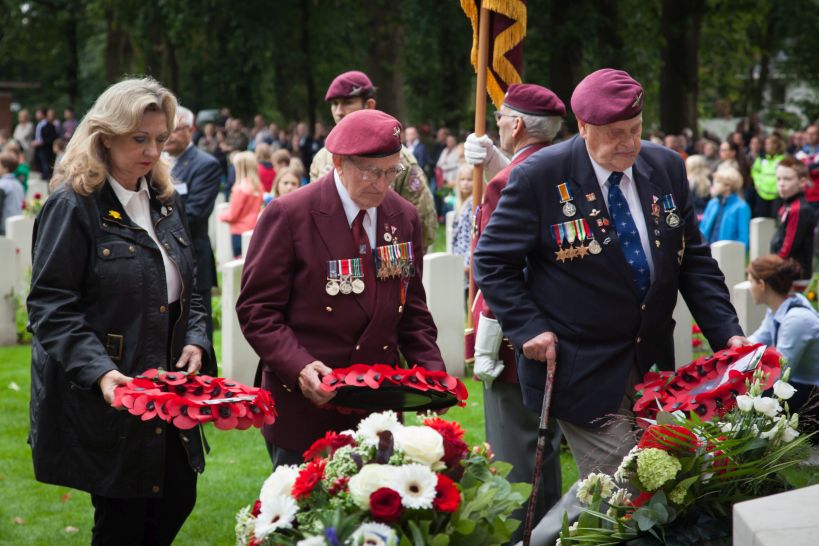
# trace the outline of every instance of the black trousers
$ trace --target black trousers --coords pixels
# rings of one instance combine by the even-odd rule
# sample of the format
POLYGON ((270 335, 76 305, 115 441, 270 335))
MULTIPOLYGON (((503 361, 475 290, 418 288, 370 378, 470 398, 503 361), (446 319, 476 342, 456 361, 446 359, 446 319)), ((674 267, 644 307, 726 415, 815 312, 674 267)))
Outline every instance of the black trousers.
POLYGON ((180 438, 170 426, 167 440, 163 489, 163 497, 147 498, 115 499, 92 494, 91 498, 95 511, 91 545, 96 546, 163 546, 171 544, 195 505, 197 476, 188 463, 187 455, 180 438))
POLYGON ((305 461, 301 453, 285 449, 266 441, 266 445, 274 471, 278 465, 300 465, 305 461))

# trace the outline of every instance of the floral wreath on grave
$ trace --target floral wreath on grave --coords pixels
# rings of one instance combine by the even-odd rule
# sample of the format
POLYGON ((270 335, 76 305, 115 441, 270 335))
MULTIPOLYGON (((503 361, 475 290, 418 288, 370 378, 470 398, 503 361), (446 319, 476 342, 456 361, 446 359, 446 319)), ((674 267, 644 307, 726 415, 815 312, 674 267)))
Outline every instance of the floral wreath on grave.
POLYGON ((764 389, 770 388, 781 374, 782 356, 775 348, 756 344, 725 349, 710 355, 701 357, 680 368, 676 372, 664 371, 651 371, 645 374, 643 382, 635 385, 638 399, 633 408, 639 424, 655 418, 660 411, 673 412, 679 410, 685 412, 694 412, 703 420, 708 420, 715 416, 721 416, 734 407, 737 396, 747 393, 748 383, 758 366, 764 373, 764 389))
POLYGON ((335 369, 323 377, 321 388, 326 392, 334 392, 336 397, 322 407, 345 413, 370 413, 374 411, 392 410, 397 411, 422 411, 442 409, 456 405, 465 407, 468 391, 461 380, 442 371, 428 370, 417 365, 407 369, 383 364, 355 364, 348 367, 335 369))
POLYGON ((275 421, 276 413, 274 401, 270 393, 263 389, 252 387, 224 378, 178 372, 170 372, 160 369, 149 369, 114 390, 113 408, 122 408, 145 421, 156 418, 163 420, 182 430, 191 429, 202 423, 213 422, 216 427, 223 430, 237 429, 244 430, 252 426, 259 428, 275 421))

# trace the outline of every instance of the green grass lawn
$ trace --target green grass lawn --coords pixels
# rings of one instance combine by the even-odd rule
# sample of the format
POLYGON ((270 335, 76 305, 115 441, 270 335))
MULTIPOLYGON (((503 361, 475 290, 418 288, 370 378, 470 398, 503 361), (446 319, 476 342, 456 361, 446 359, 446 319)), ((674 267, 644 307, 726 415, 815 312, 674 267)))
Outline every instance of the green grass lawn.
MULTIPOLYGON (((42 484, 34 481, 30 450, 27 444, 28 424, 30 347, 26 345, 0 348, 0 450, 0 545, 82 545, 89 544, 93 513, 88 494, 66 488, 42 484)), ((207 471, 199 478, 197 506, 178 537, 176 545, 233 545, 234 516, 237 510, 253 501, 270 470, 269 459, 261 436, 256 429, 244 431, 219 431, 208 425, 207 434, 212 450, 207 459, 207 471)), ((470 397, 465 408, 452 408, 444 418, 460 422, 467 431, 467 438, 470 444, 484 441, 482 391, 480 383, 467 379, 470 397)), ((564 483, 568 487, 576 478, 576 470, 570 454, 563 453, 564 483)), ((218 331, 215 341, 218 349, 220 342, 218 331)))

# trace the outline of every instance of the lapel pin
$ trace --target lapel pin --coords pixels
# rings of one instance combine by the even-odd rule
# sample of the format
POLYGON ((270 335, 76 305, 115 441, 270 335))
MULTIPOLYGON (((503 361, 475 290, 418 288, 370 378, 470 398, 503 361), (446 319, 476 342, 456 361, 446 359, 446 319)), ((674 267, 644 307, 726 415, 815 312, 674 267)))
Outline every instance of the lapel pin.
POLYGON ((590 214, 591 217, 595 217, 599 215, 601 211, 595 208, 594 207, 590 213, 590 214))
POLYGON ((585 196, 587 200, 587 201, 592 202, 596 201, 596 195, 593 191, 592 193, 587 193, 585 196))
POLYGON ((608 245, 611 241, 611 237, 606 237, 603 242, 604 245, 608 245))

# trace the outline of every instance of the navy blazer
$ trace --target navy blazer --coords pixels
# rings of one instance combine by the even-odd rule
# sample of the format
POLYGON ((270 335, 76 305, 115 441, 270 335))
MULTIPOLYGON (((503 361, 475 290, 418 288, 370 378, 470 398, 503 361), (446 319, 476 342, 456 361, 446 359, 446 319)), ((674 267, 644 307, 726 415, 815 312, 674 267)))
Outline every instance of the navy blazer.
MULTIPOLYGON (((630 370, 636 362, 643 374, 655 363, 662 369, 674 369, 672 314, 679 290, 713 348, 724 347, 730 337, 742 334, 723 276, 698 230, 683 162, 678 154, 644 141, 633 172, 648 229, 656 278, 644 301, 640 300, 615 230, 610 226, 599 226, 597 221, 610 217, 583 139, 577 137, 541 150, 513 170, 499 203, 479 241, 474 256, 475 280, 506 334, 517 348, 544 331, 555 332, 559 341, 557 372, 553 395, 552 416, 588 427, 599 417, 616 412, 622 400, 630 370), (602 253, 562 262, 555 258, 559 247, 552 234, 551 225, 586 217, 596 240, 602 245, 602 253), (570 219, 563 214, 557 185, 568 182, 578 213, 570 219), (681 221, 677 228, 667 225, 661 198, 673 194, 681 221), (661 213, 652 216, 652 203, 658 203, 661 213)), ((546 365, 520 357, 518 370, 525 406, 539 413, 544 390, 546 365)))
POLYGON ((183 183, 187 184, 187 194, 182 196, 189 223, 197 266, 196 291, 205 292, 217 285, 215 263, 208 232, 208 220, 214 208, 215 200, 219 192, 221 181, 221 169, 217 160, 209 154, 200 150, 195 146, 190 146, 178 157, 171 174, 176 184, 183 183))

